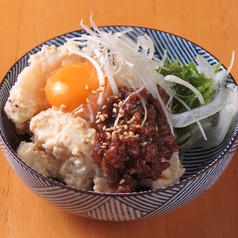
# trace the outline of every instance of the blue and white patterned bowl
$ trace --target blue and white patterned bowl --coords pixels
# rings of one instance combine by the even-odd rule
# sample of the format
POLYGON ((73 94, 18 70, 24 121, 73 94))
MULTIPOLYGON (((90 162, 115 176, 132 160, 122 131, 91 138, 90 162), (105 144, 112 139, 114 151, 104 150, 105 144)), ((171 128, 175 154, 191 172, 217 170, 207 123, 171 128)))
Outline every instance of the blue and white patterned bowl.
MULTIPOLYGON (((15 133, 13 124, 7 118, 3 110, 4 106, 9 94, 10 89, 16 80, 17 76, 27 64, 30 55, 34 54, 40 50, 43 45, 49 45, 54 44, 57 46, 61 45, 65 42, 65 38, 81 36, 85 31, 77 31, 57 37, 42 44, 31 50, 18 61, 8 72, 4 78, 0 86, 0 144, 3 152, 7 160, 13 169, 26 186, 37 195, 48 202, 68 212, 87 217, 101 220, 120 221, 133 220, 151 217, 163 214, 172 211, 189 203, 201 195, 215 183, 227 166, 235 152, 238 142, 238 124, 236 120, 234 129, 229 132, 222 143, 217 147, 205 150, 200 148, 196 148, 186 152, 183 160, 183 164, 186 169, 185 174, 181 182, 167 187, 150 191, 125 194, 104 194, 72 188, 57 181, 44 177, 29 167, 17 157, 15 151, 21 140, 25 140, 24 136, 19 136, 15 133)), ((152 38, 155 43, 156 56, 162 57, 165 49, 168 51, 168 59, 174 59, 179 58, 184 63, 188 63, 198 54, 202 55, 213 65, 218 63, 217 59, 199 46, 175 35, 151 29, 143 28, 133 28, 133 31, 128 35, 135 40, 136 35, 147 34, 152 38)), ((102 27, 101 30, 115 32, 127 28, 118 26, 116 27, 102 27)), ((230 74, 230 76, 227 83, 236 83, 230 74)))

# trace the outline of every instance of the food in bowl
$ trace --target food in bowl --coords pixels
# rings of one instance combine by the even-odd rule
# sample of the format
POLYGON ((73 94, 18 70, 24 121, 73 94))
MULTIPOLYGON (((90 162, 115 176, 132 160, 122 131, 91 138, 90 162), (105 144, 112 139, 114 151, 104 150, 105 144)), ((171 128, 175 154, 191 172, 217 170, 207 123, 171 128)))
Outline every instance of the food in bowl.
MULTIPOLYGON (((47 46, 30 58, 30 65, 23 70, 11 92, 5 108, 8 117, 14 122, 19 133, 30 133, 32 142, 23 141, 17 150, 18 156, 30 166, 37 171, 48 177, 57 178, 70 186, 98 192, 115 192, 122 193, 163 187, 178 181, 185 171, 178 157, 179 144, 182 149, 196 142, 202 144, 201 133, 206 140, 206 131, 209 131, 209 136, 213 136, 220 123, 211 124, 211 116, 219 112, 218 122, 225 120, 223 115, 228 109, 231 113, 231 119, 237 112, 237 86, 224 87, 223 83, 230 71, 231 67, 226 71, 218 72, 219 65, 213 70, 203 57, 198 56, 197 61, 203 69, 202 74, 192 61, 189 65, 179 65, 177 60, 168 63, 166 56, 160 60, 153 58, 153 43, 148 36, 140 36, 137 43, 132 42, 125 34, 131 30, 112 34, 99 31, 92 21, 96 33, 82 25, 90 35, 83 35, 79 38, 69 39, 67 43, 58 48, 47 46), (186 76, 191 81, 184 80, 186 76), (75 74, 71 72, 82 72, 75 74), (198 128, 202 130, 200 134, 198 128), (218 82, 220 87, 218 91, 218 82)), ((231 126, 228 120, 226 130, 231 126)), ((223 140, 226 131, 220 136, 223 140)), ((220 138, 214 142, 219 143, 220 138)))

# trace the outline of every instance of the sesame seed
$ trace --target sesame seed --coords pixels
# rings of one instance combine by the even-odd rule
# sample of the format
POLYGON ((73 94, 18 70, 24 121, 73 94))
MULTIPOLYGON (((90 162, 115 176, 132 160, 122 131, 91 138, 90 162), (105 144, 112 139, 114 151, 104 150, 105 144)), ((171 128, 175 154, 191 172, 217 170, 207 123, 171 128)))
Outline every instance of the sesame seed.
POLYGON ((89 90, 89 86, 87 85, 85 85, 85 89, 88 90, 89 90))
POLYGON ((82 122, 80 126, 82 127, 80 128, 85 128, 86 127, 86 123, 82 122))
POLYGON ((118 107, 122 107, 123 105, 123 101, 120 101, 118 105, 118 107))
POLYGON ((119 117, 120 118, 124 117, 124 114, 120 114, 119 117))
POLYGON ((87 98, 86 97, 86 102, 89 104, 92 102, 87 98))
POLYGON ((136 120, 135 117, 133 117, 129 120, 131 121, 128 121, 128 124, 132 123, 136 120))
POLYGON ((125 125, 125 120, 121 120, 120 123, 120 124, 123 129, 124 123, 125 125))
POLYGON ((100 146, 105 149, 107 147, 105 146, 100 146))
POLYGON ((95 90, 98 92, 99 93, 103 91, 103 90, 99 88, 95 90))
POLYGON ((118 183, 121 184, 125 183, 125 179, 123 179, 118 183))
POLYGON ((128 125, 124 125, 124 128, 127 130, 128 129, 128 125))
POLYGON ((103 87, 107 84, 104 83, 101 83, 100 86, 103 87))
POLYGON ((142 144, 143 147, 147 145, 148 142, 145 142, 143 143, 142 144))
POLYGON ((120 135, 120 140, 121 140, 125 137, 123 135, 120 135))
POLYGON ((104 142, 102 145, 107 146, 107 143, 104 142))
POLYGON ((105 119, 104 115, 100 115, 100 117, 101 121, 105 121, 105 119))
POLYGON ((96 124, 100 123, 101 120, 99 118, 97 121, 96 119, 96 124))
POLYGON ((106 125, 104 125, 103 128, 104 132, 106 129, 106 125))
POLYGON ((113 112, 116 113, 117 113, 117 109, 115 108, 113 108, 113 112))
POLYGON ((128 133, 126 132, 122 133, 126 136, 128 136, 128 133))
POLYGON ((104 117, 107 118, 108 118, 108 115, 107 114, 103 114, 104 117))
POLYGON ((118 107, 118 104, 116 103, 113 104, 114 107, 118 107))
POLYGON ((136 134, 136 138, 139 138, 139 134, 136 134))
POLYGON ((136 128, 141 128, 141 125, 136 125, 136 128))
POLYGON ((88 139, 87 139, 83 142, 86 144, 87 144, 91 141, 88 139))
POLYGON ((131 170, 130 168, 130 174, 133 174, 135 171, 136 170, 132 168, 131 170))
POLYGON ((114 95, 111 95, 113 96, 109 96, 115 99, 118 99, 118 96, 114 95))
POLYGON ((124 114, 126 112, 122 109, 118 112, 124 114))
POLYGON ((109 128, 114 131, 116 131, 116 128, 114 127, 109 128))
MULTIPOLYGON (((63 109, 67 108, 67 106, 63 104, 62 105, 61 103, 60 108, 63 109)), ((15 106, 16 106, 16 105, 15 104, 15 106)))
POLYGON ((98 92, 94 90, 91 92, 96 95, 97 93, 98 95, 98 92))
POLYGON ((106 107, 106 105, 103 105, 102 107, 103 111, 106 107))
POLYGON ((116 135, 114 131, 112 134, 112 139, 115 140, 116 140, 116 135))

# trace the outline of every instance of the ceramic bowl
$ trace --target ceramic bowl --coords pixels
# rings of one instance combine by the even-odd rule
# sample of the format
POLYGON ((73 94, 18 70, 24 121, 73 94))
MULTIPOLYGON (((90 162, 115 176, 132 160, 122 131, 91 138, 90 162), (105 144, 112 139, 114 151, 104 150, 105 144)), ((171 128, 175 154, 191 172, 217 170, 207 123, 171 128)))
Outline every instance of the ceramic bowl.
MULTIPOLYGON (((15 151, 21 140, 27 139, 26 137, 17 135, 14 130, 14 125, 7 118, 3 110, 4 106, 9 94, 10 89, 16 80, 17 76, 27 64, 29 56, 39 51, 43 45, 49 45, 54 44, 57 46, 62 45, 67 37, 73 37, 80 36, 85 31, 76 31, 52 39, 38 46, 30 51, 14 64, 12 68, 8 71, 1 84, 0 89, 0 144, 4 155, 12 168, 25 185, 37 195, 46 201, 64 210, 84 217, 110 221, 123 221, 141 219, 160 215, 177 209, 191 202, 202 194, 207 190, 215 183, 226 168, 235 152, 238 142, 237 140, 238 128, 237 120, 233 129, 229 131, 224 140, 219 146, 209 149, 195 148, 186 152, 183 161, 186 171, 181 182, 164 188, 143 192, 123 194, 104 194, 72 188, 55 180, 45 177, 33 170, 17 157, 15 151)), ((168 51, 168 59, 174 59, 179 58, 184 63, 189 63, 198 53, 203 56, 213 65, 217 64, 218 60, 204 49, 193 43, 185 39, 172 34, 151 29, 134 27, 129 36, 134 39, 137 35, 148 34, 155 43, 156 56, 162 57, 165 49, 168 51)), ((124 29, 127 27, 116 26, 118 27, 102 27, 100 30, 116 32, 124 29)), ((236 84, 231 74, 226 82, 236 84)), ((223 65, 221 69, 225 69, 223 65)))

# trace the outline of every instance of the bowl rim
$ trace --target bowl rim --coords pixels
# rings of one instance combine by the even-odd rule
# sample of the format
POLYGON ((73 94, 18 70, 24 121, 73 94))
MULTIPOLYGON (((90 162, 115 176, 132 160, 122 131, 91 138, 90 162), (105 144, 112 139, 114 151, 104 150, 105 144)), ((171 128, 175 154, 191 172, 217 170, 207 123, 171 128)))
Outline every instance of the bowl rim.
MULTIPOLYGON (((233 133, 232 138, 232 142, 229 142, 227 146, 223 150, 221 155, 220 155, 210 163, 203 169, 195 174, 178 182, 161 188, 145 191, 126 193, 107 193, 98 192, 76 188, 70 186, 57 181, 51 178, 46 177, 33 169, 19 158, 16 153, 11 147, 6 140, 2 133, 2 131, 0 128, 0 138, 2 142, 2 145, 6 147, 8 152, 14 157, 14 159, 24 167, 25 167, 32 173, 51 184, 59 187, 62 189, 66 189, 75 192, 85 194, 98 196, 113 197, 121 197, 140 196, 144 195, 155 194, 169 190, 173 189, 182 185, 184 185, 194 180, 205 173, 213 167, 225 157, 234 145, 238 138, 238 130, 233 133)), ((51 41, 55 39, 66 35, 72 33, 77 32, 84 31, 84 29, 77 29, 79 30, 70 31, 51 38, 41 43, 29 50, 22 56, 18 59, 13 64, 3 77, 0 83, 0 89, 6 80, 6 77, 10 71, 14 68, 17 63, 23 59, 27 55, 36 48, 40 47, 44 44, 48 44, 51 41)), ((145 29, 161 32, 166 34, 171 35, 191 43, 194 45, 199 47, 204 50, 218 62, 220 61, 212 54, 204 48, 200 46, 192 41, 180 36, 176 34, 171 33, 153 28, 147 27, 134 26, 124 25, 108 25, 104 26, 101 26, 97 28, 116 27, 130 27, 133 29, 137 28, 140 29, 145 29)), ((236 86, 238 84, 234 78, 231 73, 228 73, 236 86)), ((220 65, 226 70, 228 69, 222 64, 220 65)))

